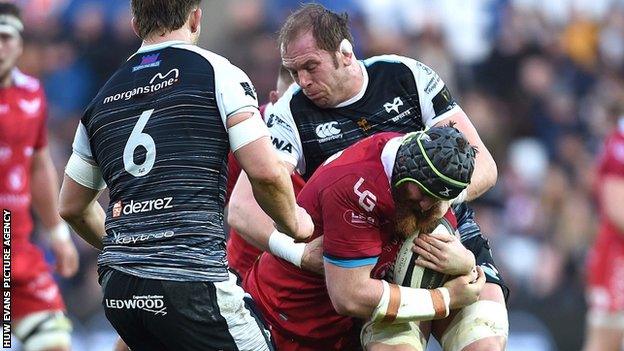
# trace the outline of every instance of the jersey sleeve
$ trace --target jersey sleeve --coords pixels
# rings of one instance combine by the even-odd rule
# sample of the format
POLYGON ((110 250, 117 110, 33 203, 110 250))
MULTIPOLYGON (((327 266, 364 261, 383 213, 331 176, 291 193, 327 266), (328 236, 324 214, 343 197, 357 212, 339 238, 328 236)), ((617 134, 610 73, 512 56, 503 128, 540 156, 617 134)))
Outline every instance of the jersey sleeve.
POLYGON ((255 89, 249 78, 242 70, 228 62, 226 62, 219 65, 215 65, 215 91, 217 103, 225 127, 227 118, 237 113, 246 112, 258 113, 258 103, 255 89))
POLYGON ((73 153, 77 155, 84 160, 90 163, 95 164, 95 160, 94 160, 90 146, 88 135, 85 127, 81 121, 77 128, 72 146, 73 153))
POLYGON ((34 148, 36 151, 48 145, 48 136, 47 123, 48 115, 47 104, 45 96, 42 92, 40 95, 41 102, 40 113, 41 117, 40 118, 40 124, 37 131, 37 137, 35 141, 34 148))
POLYGON ((411 58, 401 57, 401 61, 410 68, 414 76, 418 93, 422 115, 422 120, 426 127, 430 127, 449 117, 461 109, 452 96, 450 91, 441 78, 436 72, 424 64, 411 58))
POLYGON ((382 249, 382 241, 380 223, 380 212, 377 207, 377 195, 371 184, 363 178, 354 175, 343 178, 323 191, 320 201, 322 205, 323 241, 324 258, 331 263, 341 267, 350 268, 375 264, 382 249))
POLYGON ((290 163, 298 170, 300 174, 305 174, 305 162, 301 140, 290 107, 290 101, 294 92, 299 88, 294 85, 273 105, 268 105, 265 111, 265 120, 271 136, 272 143, 283 161, 290 163))

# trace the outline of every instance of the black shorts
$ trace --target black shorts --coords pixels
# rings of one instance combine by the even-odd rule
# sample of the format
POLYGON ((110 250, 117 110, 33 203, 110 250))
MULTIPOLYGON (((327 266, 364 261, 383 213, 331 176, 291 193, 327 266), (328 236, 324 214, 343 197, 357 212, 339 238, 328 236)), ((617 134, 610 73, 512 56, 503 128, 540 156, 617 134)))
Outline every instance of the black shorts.
POLYGON ((473 253, 476 259, 476 264, 482 268, 486 277, 486 282, 496 284, 500 286, 507 301, 509 294, 509 290, 498 270, 494 261, 488 240, 480 234, 461 242, 465 247, 473 253))
POLYGON ((270 334, 253 308, 251 300, 236 283, 235 277, 231 274, 229 280, 224 282, 184 282, 146 279, 126 274, 114 269, 108 269, 102 274, 103 304, 107 318, 132 351, 177 350, 220 350, 225 351, 250 350, 273 350, 270 341, 270 334))

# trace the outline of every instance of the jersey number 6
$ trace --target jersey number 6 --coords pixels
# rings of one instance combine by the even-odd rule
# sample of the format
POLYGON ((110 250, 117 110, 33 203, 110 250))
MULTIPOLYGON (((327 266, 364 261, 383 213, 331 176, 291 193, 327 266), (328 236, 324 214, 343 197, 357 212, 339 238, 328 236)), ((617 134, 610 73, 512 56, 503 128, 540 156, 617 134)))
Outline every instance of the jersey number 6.
POLYGON ((124 148, 123 159, 124 167, 126 171, 136 177, 140 177, 145 175, 150 172, 155 162, 156 150, 155 142, 151 136, 143 131, 149 119, 154 111, 154 109, 143 111, 137 123, 134 127, 124 148), (134 151, 140 146, 144 147, 147 151, 145 159, 141 164, 136 164, 134 161, 134 151))

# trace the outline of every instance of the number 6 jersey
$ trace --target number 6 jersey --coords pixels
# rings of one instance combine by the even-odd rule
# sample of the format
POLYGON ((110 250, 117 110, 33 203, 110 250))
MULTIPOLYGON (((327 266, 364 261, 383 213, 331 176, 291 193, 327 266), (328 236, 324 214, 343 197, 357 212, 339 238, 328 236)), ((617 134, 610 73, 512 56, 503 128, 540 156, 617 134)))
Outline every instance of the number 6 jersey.
POLYGON ((257 101, 253 86, 245 74, 222 57, 197 47, 179 42, 168 42, 162 44, 143 47, 126 62, 108 81, 87 108, 78 127, 73 146, 73 153, 99 168, 102 179, 110 190, 110 202, 106 212, 106 236, 103 241, 104 247, 98 262, 100 266, 108 266, 129 274, 155 279, 190 281, 223 281, 228 279, 223 224, 223 214, 229 146, 225 124, 228 117, 236 113, 257 111, 257 101))

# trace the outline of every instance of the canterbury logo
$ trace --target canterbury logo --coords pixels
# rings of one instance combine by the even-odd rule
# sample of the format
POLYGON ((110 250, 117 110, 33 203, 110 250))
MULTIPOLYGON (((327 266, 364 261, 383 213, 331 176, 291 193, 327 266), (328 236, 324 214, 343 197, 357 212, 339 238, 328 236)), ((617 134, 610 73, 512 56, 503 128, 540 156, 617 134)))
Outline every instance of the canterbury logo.
POLYGON ((323 124, 317 126, 315 130, 316 133, 319 138, 325 138, 340 134, 341 130, 337 128, 338 124, 338 122, 333 121, 335 122, 331 122, 323 124))
POLYGON ((393 102, 388 102, 383 105, 383 106, 388 114, 389 113, 392 111, 395 111, 395 113, 399 113, 399 107, 403 105, 403 102, 400 97, 395 97, 393 102))
POLYGON ((152 83, 157 79, 164 80, 172 73, 174 73, 174 77, 172 78, 177 79, 179 76, 179 70, 176 68, 172 69, 170 71, 163 75, 160 72, 155 75, 150 81, 150 84, 154 84, 152 83))
POLYGON ((450 189, 446 187, 445 186, 445 190, 440 192, 440 195, 447 197, 451 194, 450 193, 451 189, 450 189))

